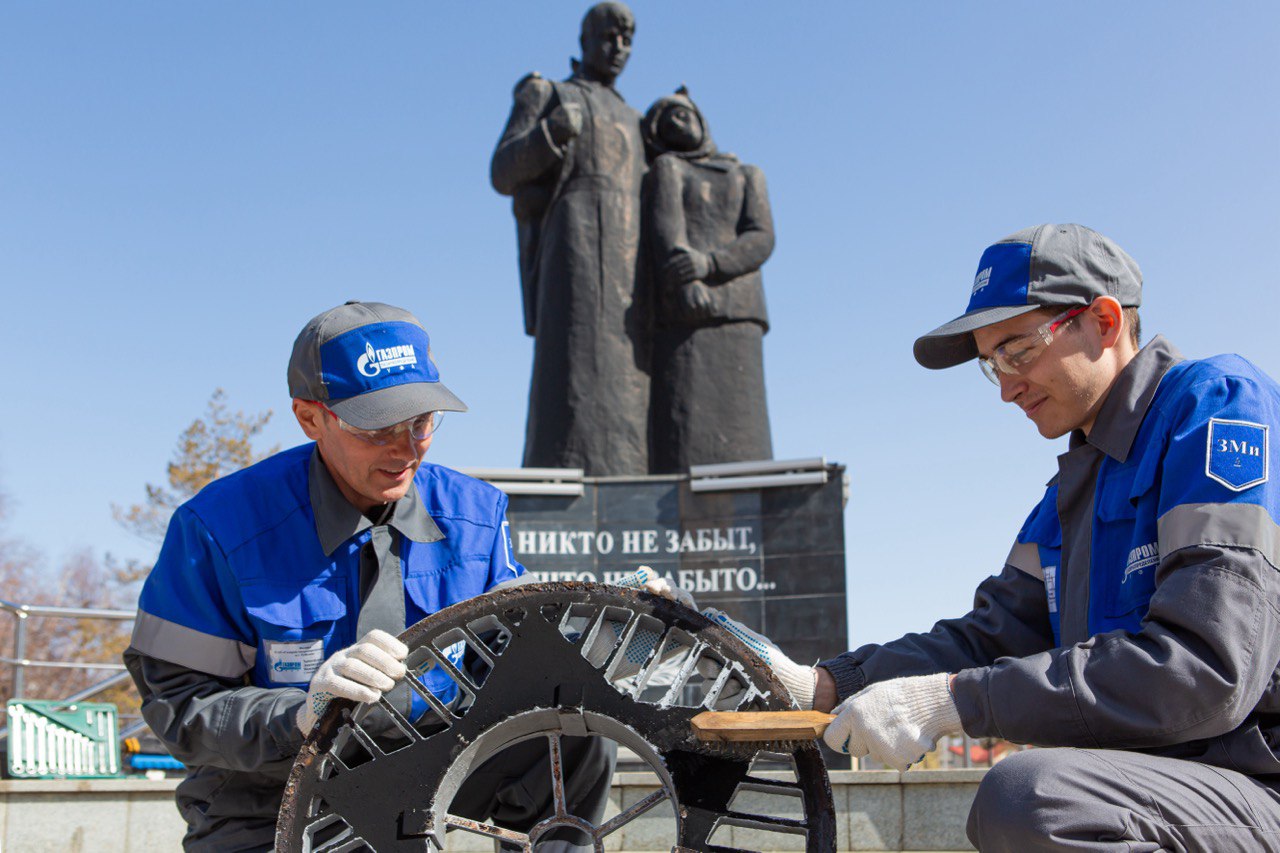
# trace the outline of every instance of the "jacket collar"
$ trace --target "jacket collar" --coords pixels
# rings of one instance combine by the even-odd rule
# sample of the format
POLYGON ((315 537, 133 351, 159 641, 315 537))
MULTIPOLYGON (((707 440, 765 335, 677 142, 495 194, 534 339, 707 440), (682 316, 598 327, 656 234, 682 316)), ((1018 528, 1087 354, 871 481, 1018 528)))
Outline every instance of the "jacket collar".
MULTIPOLYGON (((340 490, 322 459, 317 446, 313 451, 309 462, 308 487, 318 537, 325 556, 330 556, 343 542, 375 525, 347 500, 340 490)), ((444 535, 424 507, 415 482, 404 497, 392 504, 392 513, 384 523, 400 532, 403 536, 416 542, 427 543, 442 540, 444 535)))
POLYGON ((1147 411, 1163 377, 1172 366, 1183 360, 1181 353, 1164 337, 1158 335, 1141 349, 1115 380, 1108 392, 1087 439, 1079 430, 1072 433, 1069 446, 1073 449, 1087 442, 1121 463, 1125 462, 1147 411))

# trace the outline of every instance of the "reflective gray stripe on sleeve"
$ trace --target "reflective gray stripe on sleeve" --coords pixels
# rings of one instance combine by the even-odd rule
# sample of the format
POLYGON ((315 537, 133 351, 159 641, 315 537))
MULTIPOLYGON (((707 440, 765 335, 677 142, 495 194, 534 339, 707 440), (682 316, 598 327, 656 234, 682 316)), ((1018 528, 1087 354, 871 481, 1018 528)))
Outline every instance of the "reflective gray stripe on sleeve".
POLYGON ((1158 521, 1159 550, 1162 557, 1182 548, 1200 545, 1212 545, 1255 549, 1273 566, 1280 567, 1280 529, 1265 508, 1259 505, 1239 503, 1180 504, 1166 512, 1158 521))
POLYGON ((234 678, 242 675, 255 664, 257 649, 234 640, 203 633, 139 610, 132 636, 132 645, 140 651, 152 657, 217 676, 234 678))
POLYGON ((1006 563, 1029 575, 1043 581, 1044 575, 1041 563, 1038 546, 1033 543, 1015 543, 1006 559, 1006 563))

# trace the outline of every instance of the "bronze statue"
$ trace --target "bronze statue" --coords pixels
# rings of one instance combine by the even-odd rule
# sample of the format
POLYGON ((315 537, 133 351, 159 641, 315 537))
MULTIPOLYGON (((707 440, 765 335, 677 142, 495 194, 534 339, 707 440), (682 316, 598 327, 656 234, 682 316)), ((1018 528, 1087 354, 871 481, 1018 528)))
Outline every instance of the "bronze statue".
POLYGON ((656 292, 651 416, 653 433, 651 464, 653 473, 683 472, 691 465, 773 458, 764 384, 762 336, 769 329, 760 269, 774 247, 774 232, 764 176, 759 168, 740 163, 734 155, 718 151, 701 113, 682 87, 675 95, 660 99, 647 111, 642 128, 653 159, 646 187, 645 218, 656 292))
POLYGON ((491 179, 496 191, 512 197, 517 226, 526 330, 535 340, 524 458, 526 467, 582 467, 588 475, 644 474, 649 471, 647 428, 649 397, 647 326, 637 273, 640 235, 640 189, 646 166, 639 116, 612 87, 629 58, 635 23, 631 10, 620 2, 593 5, 583 18, 580 41, 583 59, 573 61, 571 77, 555 83, 533 73, 516 84, 513 110, 492 158, 491 179))

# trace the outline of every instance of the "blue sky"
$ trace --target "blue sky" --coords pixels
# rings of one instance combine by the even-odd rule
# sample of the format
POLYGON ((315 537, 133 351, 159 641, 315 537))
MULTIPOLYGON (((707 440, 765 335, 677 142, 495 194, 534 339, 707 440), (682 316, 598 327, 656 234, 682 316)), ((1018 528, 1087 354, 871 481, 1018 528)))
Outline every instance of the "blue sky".
MULTIPOLYGON (((913 338, 962 311, 981 249, 1006 234, 1042 221, 1079 221, 1110 235, 1141 263, 1147 285, 1144 330, 1164 333, 1190 356, 1233 350, 1280 374, 1275 254, 1280 244, 1280 5, 1261 2, 936 2, 638 3, 634 56, 618 87, 638 110, 686 82, 720 145, 767 173, 778 246, 763 272, 773 327, 765 342, 770 413, 778 458, 822 455, 847 465, 852 483, 846 526, 852 642, 883 640, 967 609, 974 586, 998 566, 1065 444, 1045 441, 972 367, 926 372, 910 356, 913 338)), ((76 548, 147 558, 153 549, 114 524, 109 506, 141 500, 144 482, 161 482, 177 436, 221 386, 234 409, 276 411, 263 443, 290 446, 302 438, 289 413, 284 371, 292 339, 309 316, 352 297, 408 306, 427 324, 444 379, 472 408, 448 421, 432 449, 433 460, 458 467, 519 465, 532 344, 522 331, 510 204, 488 186, 488 159, 508 113, 512 85, 529 70, 564 76, 586 2, 116 2, 7 2, 0 7, 0 348, 10 374, 0 418, 0 488, 9 498, 8 534, 38 546, 52 565, 76 548)))

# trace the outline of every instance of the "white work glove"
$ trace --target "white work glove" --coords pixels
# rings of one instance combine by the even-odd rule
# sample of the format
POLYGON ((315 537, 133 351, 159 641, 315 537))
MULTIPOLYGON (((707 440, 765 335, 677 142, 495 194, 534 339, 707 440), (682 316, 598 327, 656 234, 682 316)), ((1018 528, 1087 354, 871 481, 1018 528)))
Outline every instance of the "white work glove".
POLYGON ((691 593, 682 587, 673 585, 649 566, 640 566, 635 572, 616 581, 614 585, 626 588, 642 589, 681 604, 693 610, 697 609, 696 603, 691 593))
POLYGON ((375 702, 405 676, 407 671, 404 661, 408 654, 407 646, 385 631, 377 629, 368 632, 358 643, 339 651, 323 662, 312 679, 306 700, 297 712, 296 724, 304 735, 308 736, 333 699, 341 698, 363 703, 375 702))
POLYGON ((903 771, 934 749, 939 738, 962 731, 961 721, 949 687, 949 673, 940 673, 923 676, 905 677, 877 683, 865 688, 847 699, 835 708, 836 719, 825 730, 824 741, 834 750, 858 757, 868 754, 885 765, 903 771))
MULTIPOLYGON (((741 640, 770 667, 773 673, 788 690, 800 710, 812 710, 817 673, 815 668, 797 664, 788 657, 770 640, 731 618, 721 611, 713 608, 708 608, 702 611, 705 617, 727 629, 741 640)), ((704 678, 713 679, 719 675, 720 667, 705 658, 697 665, 704 678)), ((732 707, 727 702, 741 692, 741 687, 731 682, 717 703, 717 708, 732 707)))

